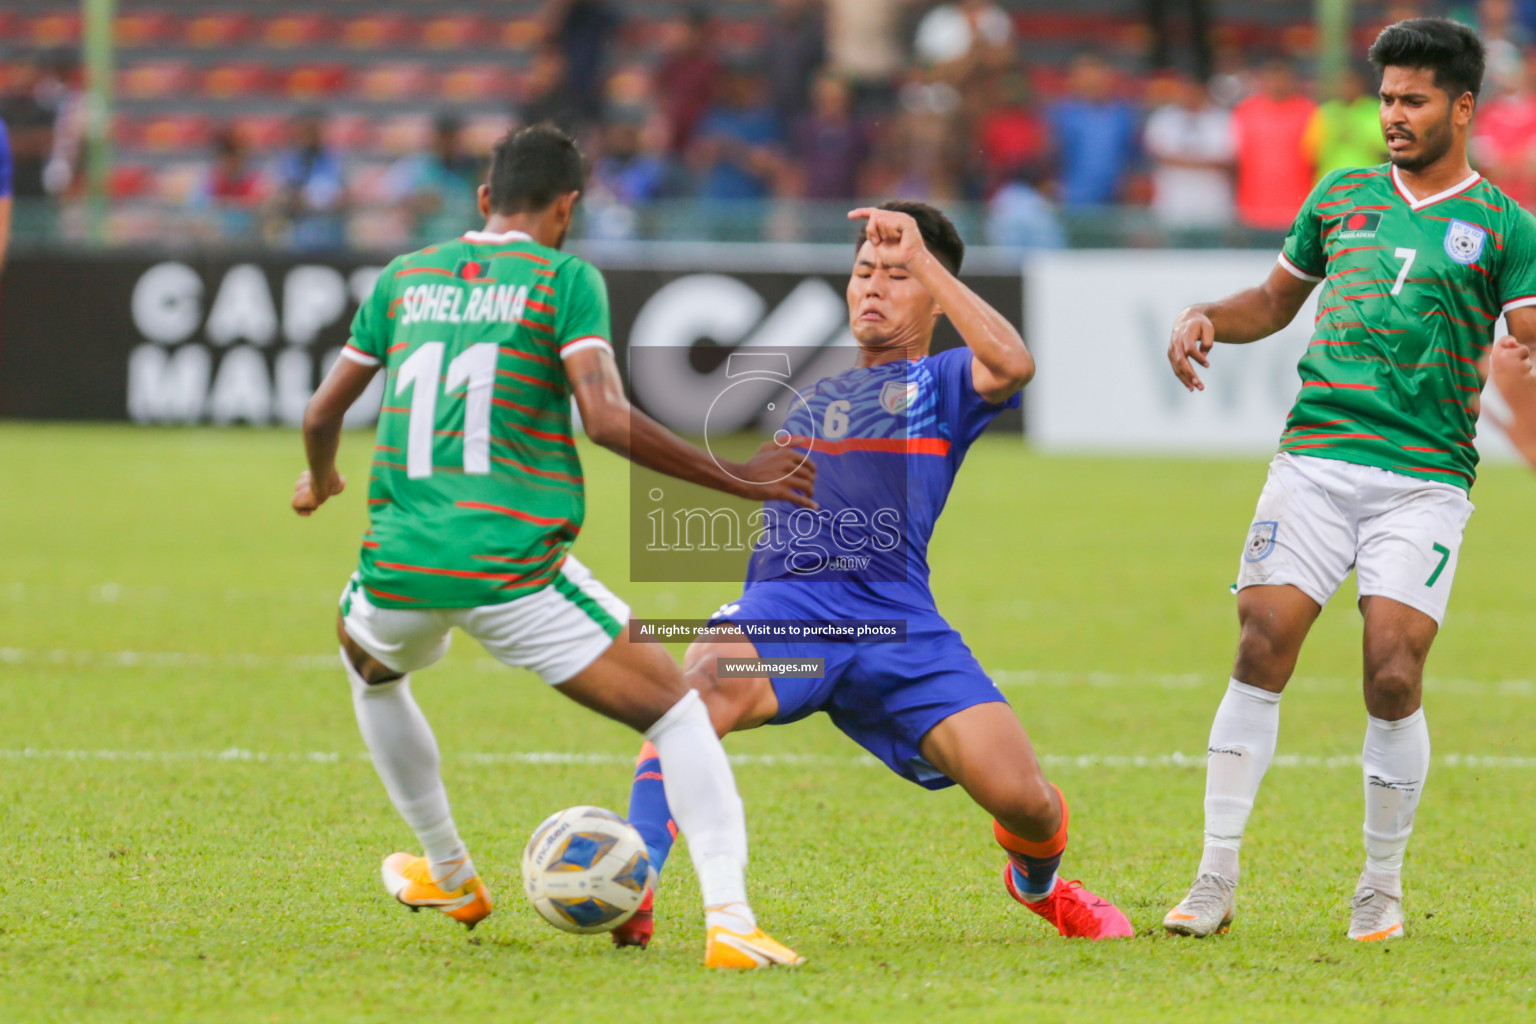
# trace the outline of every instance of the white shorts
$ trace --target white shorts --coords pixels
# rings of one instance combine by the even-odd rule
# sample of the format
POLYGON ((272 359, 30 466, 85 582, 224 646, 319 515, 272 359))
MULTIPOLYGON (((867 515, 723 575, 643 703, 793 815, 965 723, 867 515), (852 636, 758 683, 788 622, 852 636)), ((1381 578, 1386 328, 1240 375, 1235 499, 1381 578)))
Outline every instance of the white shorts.
POLYGON ((1279 453, 1273 458, 1241 559, 1237 589, 1258 585, 1292 585, 1324 606, 1353 567, 1360 597, 1381 596, 1409 605, 1443 624, 1465 525, 1475 508, 1463 490, 1455 486, 1333 459, 1279 453))
POLYGON ((567 555, 556 581, 533 594, 504 603, 471 608, 427 609, 392 609, 375 607, 355 574, 340 598, 345 632, 371 656, 395 672, 406 673, 422 669, 439 660, 449 649, 452 627, 460 627, 503 664, 532 670, 551 686, 564 683, 592 664, 608 648, 629 617, 630 609, 572 556, 567 555))

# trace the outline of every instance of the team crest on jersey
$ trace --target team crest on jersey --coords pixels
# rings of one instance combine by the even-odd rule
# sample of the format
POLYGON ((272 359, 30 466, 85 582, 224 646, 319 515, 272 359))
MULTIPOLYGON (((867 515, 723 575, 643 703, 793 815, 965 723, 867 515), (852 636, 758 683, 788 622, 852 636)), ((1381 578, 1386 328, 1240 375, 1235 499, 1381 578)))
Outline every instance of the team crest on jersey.
POLYGON ((1243 557, 1246 562, 1255 563, 1266 559, 1274 550, 1278 526, 1277 521, 1260 521, 1252 524, 1243 557))
POLYGON ((919 387, 916 381, 889 381, 884 384, 879 397, 880 404, 890 415, 902 415, 911 405, 918 393, 919 387))
POLYGON ((1482 253, 1487 236, 1487 231, 1481 227, 1458 220, 1452 219, 1448 226, 1444 242, 1445 251, 1450 258, 1459 264, 1468 265, 1475 263, 1482 253))
POLYGON ((1382 211, 1373 211, 1357 210, 1345 217, 1338 238, 1345 239, 1374 238, 1383 216, 1382 211))

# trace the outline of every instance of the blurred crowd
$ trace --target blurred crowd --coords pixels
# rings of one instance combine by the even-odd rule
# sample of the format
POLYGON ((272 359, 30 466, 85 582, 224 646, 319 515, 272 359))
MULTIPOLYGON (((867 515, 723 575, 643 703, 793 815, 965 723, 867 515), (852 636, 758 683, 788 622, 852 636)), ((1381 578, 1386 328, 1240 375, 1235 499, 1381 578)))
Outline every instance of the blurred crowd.
MULTIPOLYGON (((897 195, 983 209, 987 242, 1021 249, 1067 245, 1077 225, 1119 217, 1133 209, 1152 241, 1223 242, 1253 231, 1283 231, 1317 177, 1337 166, 1374 164, 1385 160, 1370 68, 1357 66, 1325 88, 1288 56, 1209 46, 1204 2, 1149 2, 1149 30, 1140 53, 1083 51, 1061 67, 1037 67, 1007 10, 990 0, 776 0, 760 44, 746 54, 723 48, 708 4, 680 20, 658 58, 637 59, 622 46, 624 9, 609 0, 551 0, 507 123, 553 121, 578 135, 593 165, 584 228, 590 236, 632 237, 648 212, 682 199, 703 212, 799 207, 897 195), (1157 23, 1175 6, 1187 9, 1191 32, 1164 33, 1157 23)), ((235 131, 219 131, 190 203, 216 213, 226 235, 280 232, 294 247, 323 248, 346 243, 346 218, 358 202, 347 155, 330 144, 324 109, 296 114, 286 150, 253 154, 235 131)), ((1459 14, 1476 23, 1491 47, 1490 73, 1475 124, 1475 162, 1495 183, 1527 205, 1536 205, 1536 3, 1486 0, 1459 14)), ((415 240, 451 234, 474 221, 473 187, 481 178, 484 153, 472 152, 458 116, 446 109, 435 118, 430 145, 399 158, 373 189, 415 240)), ((65 193, 78 166, 77 96, 67 61, 52 61, 0 101, 16 155, 18 196, 65 193)), ((1398 4, 1383 19, 1443 12, 1398 4)))

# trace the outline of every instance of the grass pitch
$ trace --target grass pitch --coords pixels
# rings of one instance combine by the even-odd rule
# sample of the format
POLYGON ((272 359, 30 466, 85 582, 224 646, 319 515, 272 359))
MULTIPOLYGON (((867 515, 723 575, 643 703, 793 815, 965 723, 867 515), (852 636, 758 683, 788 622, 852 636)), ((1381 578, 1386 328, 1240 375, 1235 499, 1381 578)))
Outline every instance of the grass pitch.
MULTIPOLYGON (((335 603, 362 531, 365 436, 349 435, 343 453, 354 488, 309 522, 285 510, 300 451, 293 433, 147 430, 0 425, 0 830, 0 1021, 388 1021, 405 1020, 860 1021, 1331 1020, 1513 1020, 1536 1012, 1531 856, 1536 844, 1536 721, 1529 534, 1536 477, 1504 466, 1486 471, 1426 695, 1436 759, 1407 863, 1409 938, 1380 946, 1346 942, 1347 902, 1361 859, 1359 621, 1347 597, 1325 611, 1285 701, 1280 751, 1249 830, 1239 916, 1231 935, 1204 941, 1165 939, 1157 925, 1190 880, 1198 856, 1204 739, 1236 642, 1230 584, 1264 472, 1264 462, 1038 458, 1009 437, 983 439, 962 474, 932 550, 939 603, 1001 681, 1074 808, 1065 872, 1120 903, 1141 934, 1113 945, 1064 941, 1004 895, 986 819, 956 790, 931 795, 870 764, 822 719, 730 738, 738 769, 753 839, 752 892, 764 924, 811 959, 805 969, 729 977, 704 971, 699 899, 685 854, 672 859, 658 908, 658 939, 645 954, 550 930, 521 899, 516 864, 527 833, 551 810, 582 802, 624 809, 636 737, 564 702, 528 675, 501 669, 461 637, 444 665, 416 677, 416 694, 436 727, 457 819, 500 904, 472 937, 436 914, 409 915, 384 895, 376 871, 382 854, 413 845, 362 754, 331 632, 335 603)), ((591 518, 576 551, 642 615, 701 616, 735 593, 725 585, 626 585, 624 464, 608 453, 588 452, 591 518)))

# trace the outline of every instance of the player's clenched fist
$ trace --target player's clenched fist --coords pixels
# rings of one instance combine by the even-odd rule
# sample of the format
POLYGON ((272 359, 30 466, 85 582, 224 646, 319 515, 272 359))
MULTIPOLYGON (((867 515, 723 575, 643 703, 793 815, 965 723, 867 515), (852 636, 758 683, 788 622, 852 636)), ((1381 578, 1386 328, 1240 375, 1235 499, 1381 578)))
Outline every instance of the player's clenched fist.
POLYGON ((291 505, 294 511, 301 516, 309 516, 329 498, 341 493, 345 487, 345 477, 336 473, 326 485, 317 488, 309 470, 305 470, 299 476, 296 482, 291 505))
POLYGON ((848 212, 848 220, 867 219, 865 232, 866 238, 885 262, 892 265, 906 265, 926 250, 920 230, 912 216, 903 212, 870 208, 861 208, 848 212))
POLYGON ((1176 321, 1173 330, 1168 355, 1173 372, 1189 391, 1204 390, 1204 385, 1191 363, 1197 363, 1203 367, 1209 368, 1208 354, 1215 343, 1214 326, 1207 316, 1191 307, 1185 310, 1176 321))

